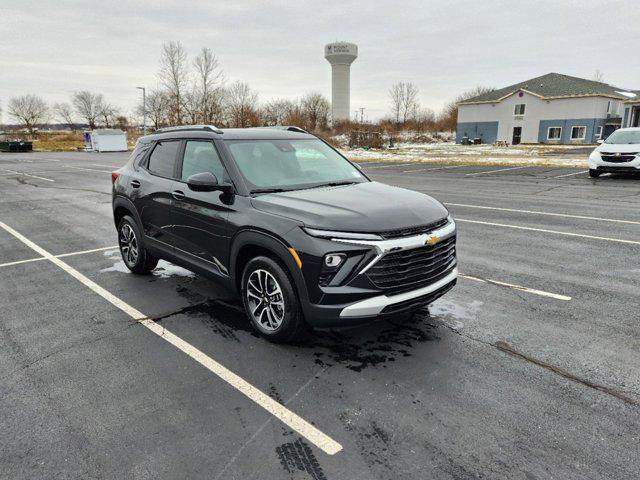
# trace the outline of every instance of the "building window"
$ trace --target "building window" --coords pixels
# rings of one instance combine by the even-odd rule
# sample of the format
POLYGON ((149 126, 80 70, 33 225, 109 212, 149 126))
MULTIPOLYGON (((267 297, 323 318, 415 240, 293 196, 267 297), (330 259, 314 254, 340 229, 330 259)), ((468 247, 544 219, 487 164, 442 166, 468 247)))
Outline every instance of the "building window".
POLYGON ((562 131, 562 127, 549 127, 548 132, 547 140, 560 140, 561 138, 562 131))
POLYGON ((597 140, 603 139, 602 138, 603 130, 603 126, 598 126, 596 129, 596 134, 595 136, 597 140))
POLYGON ((573 126, 571 132, 571 140, 584 140, 586 137, 586 126, 573 126))
POLYGON ((523 115, 524 117, 526 104, 516 104, 514 110, 514 114, 515 116, 519 116, 522 117, 523 115))

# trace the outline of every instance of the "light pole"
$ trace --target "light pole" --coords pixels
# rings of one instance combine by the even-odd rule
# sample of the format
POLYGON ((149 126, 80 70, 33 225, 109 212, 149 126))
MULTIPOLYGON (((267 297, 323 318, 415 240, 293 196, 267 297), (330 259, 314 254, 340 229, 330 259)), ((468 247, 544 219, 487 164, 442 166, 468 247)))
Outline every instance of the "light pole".
POLYGON ((146 126, 146 114, 147 116, 146 107, 146 91, 145 87, 135 87, 138 89, 142 90, 143 102, 143 135, 146 135, 147 131, 146 126))

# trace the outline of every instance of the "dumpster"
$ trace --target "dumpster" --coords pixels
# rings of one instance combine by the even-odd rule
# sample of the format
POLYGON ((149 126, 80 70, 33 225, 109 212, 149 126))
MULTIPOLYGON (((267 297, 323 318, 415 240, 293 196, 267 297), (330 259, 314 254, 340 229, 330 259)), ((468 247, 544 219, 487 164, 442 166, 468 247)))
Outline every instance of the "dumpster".
POLYGON ((33 147, 31 141, 0 141, 0 152, 27 152, 32 151, 33 147))

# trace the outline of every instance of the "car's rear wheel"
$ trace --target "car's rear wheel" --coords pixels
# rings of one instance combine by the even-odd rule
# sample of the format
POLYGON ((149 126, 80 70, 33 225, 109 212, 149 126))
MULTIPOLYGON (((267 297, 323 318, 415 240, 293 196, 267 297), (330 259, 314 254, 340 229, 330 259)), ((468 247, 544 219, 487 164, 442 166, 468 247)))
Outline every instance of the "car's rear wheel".
POLYGON ((141 233, 132 217, 127 215, 120 220, 118 227, 118 242, 120 251, 124 262, 128 269, 137 274, 149 274, 157 265, 158 259, 150 254, 145 247, 141 233))
POLYGON ((241 282, 241 292, 244 306, 248 317, 254 329, 268 340, 279 343, 289 342, 303 335, 306 329, 306 324, 300 305, 296 289, 290 277, 282 266, 272 258, 264 256, 259 256, 249 261, 245 267, 241 282))
POLYGON ((595 169, 589 169, 589 176, 592 178, 598 178, 601 174, 601 172, 595 169))

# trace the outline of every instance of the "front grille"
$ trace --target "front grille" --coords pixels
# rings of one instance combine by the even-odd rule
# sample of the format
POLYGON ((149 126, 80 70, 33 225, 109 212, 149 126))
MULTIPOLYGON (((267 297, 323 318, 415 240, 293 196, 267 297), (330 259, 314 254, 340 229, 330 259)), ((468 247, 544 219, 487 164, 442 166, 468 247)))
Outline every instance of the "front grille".
POLYGON ((624 153, 620 154, 612 153, 606 153, 602 152, 601 155, 601 159, 606 162, 619 163, 629 162, 634 160, 639 153, 624 153))
POLYGON ((414 236, 422 234, 429 233, 435 229, 440 228, 448 223, 447 217, 442 219, 425 225, 409 227, 401 229, 398 229, 381 232, 378 234, 385 239, 389 239, 400 238, 410 236, 414 236))
POLYGON ((367 277, 378 287, 387 291, 399 292, 411 290, 428 285, 443 277, 456 265, 455 235, 432 246, 427 245, 417 248, 391 253, 384 256, 366 272, 367 277))

